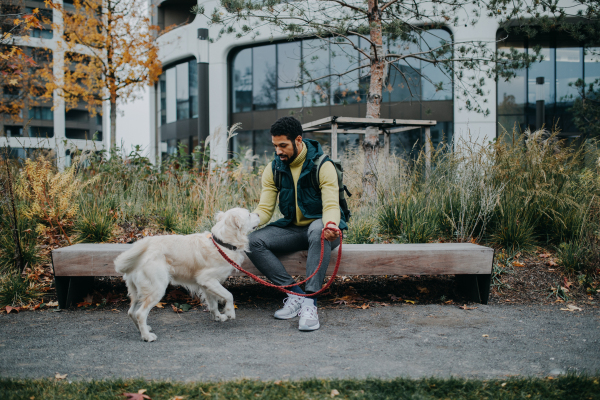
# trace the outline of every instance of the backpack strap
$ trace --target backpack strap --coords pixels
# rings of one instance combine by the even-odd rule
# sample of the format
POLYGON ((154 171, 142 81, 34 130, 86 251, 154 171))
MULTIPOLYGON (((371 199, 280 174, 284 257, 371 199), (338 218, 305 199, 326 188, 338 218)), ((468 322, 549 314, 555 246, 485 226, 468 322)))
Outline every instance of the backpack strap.
POLYGON ((321 167, 324 163, 325 162, 329 160, 329 157, 325 154, 323 154, 317 158, 314 162, 313 172, 311 175, 311 184, 316 191, 320 191, 320 181, 319 176, 321 167))
POLYGON ((275 186, 279 192, 280 190, 281 192, 282 182, 282 175, 280 171, 276 169, 274 160, 271 164, 272 166, 273 179, 275 186))

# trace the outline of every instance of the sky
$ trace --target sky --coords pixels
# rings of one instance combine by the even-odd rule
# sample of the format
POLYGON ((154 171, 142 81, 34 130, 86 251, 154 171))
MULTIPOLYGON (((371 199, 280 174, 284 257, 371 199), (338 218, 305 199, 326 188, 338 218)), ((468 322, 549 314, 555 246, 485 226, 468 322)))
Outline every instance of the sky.
POLYGON ((117 116, 117 143, 120 147, 122 142, 124 151, 128 154, 135 145, 141 145, 144 149, 143 154, 146 155, 149 153, 150 135, 149 131, 150 129, 150 107, 149 103, 148 88, 145 93, 141 94, 138 100, 128 103, 119 107, 123 114, 117 116))

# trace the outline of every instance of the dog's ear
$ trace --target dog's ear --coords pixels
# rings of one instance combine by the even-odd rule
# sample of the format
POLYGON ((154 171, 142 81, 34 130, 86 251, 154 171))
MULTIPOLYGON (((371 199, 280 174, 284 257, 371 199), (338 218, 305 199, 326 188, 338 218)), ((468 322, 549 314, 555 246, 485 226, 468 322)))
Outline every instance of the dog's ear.
POLYGON ((218 222, 224 217, 225 213, 221 211, 220 211, 215 215, 215 219, 217 223, 218 222))
POLYGON ((241 216, 237 215, 236 214, 233 218, 233 221, 236 226, 240 229, 243 228, 244 224, 244 222, 241 216))

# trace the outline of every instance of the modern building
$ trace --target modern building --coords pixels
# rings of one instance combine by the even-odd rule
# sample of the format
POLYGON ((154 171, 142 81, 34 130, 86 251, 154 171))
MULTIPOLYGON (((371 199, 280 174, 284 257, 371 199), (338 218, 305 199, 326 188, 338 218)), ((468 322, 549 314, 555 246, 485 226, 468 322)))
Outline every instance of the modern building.
MULTIPOLYGON (((305 74, 315 77, 348 70, 350 60, 359 58, 357 50, 343 48, 335 40, 309 38, 291 41, 284 37, 272 37, 270 31, 264 31, 254 39, 250 36, 241 38, 226 34, 214 42, 206 39, 218 37, 219 27, 208 27, 206 18, 187 13, 195 1, 188 2, 152 0, 157 11, 156 22, 164 27, 175 23, 178 27, 158 37, 164 71, 151 99, 151 139, 157 157, 173 154, 181 143, 191 150, 211 132, 221 131, 235 123, 241 123, 241 130, 229 145, 223 137, 212 143, 211 154, 221 161, 250 147, 257 154, 271 156, 269 127, 279 117, 292 114, 307 122, 328 116, 366 117, 365 84, 369 81, 357 71, 343 78, 330 78, 298 88, 292 87, 297 78, 305 74)), ((457 138, 470 138, 483 142, 494 139, 502 128, 536 129, 536 102, 536 89, 544 93, 543 118, 546 126, 558 126, 566 137, 580 134, 573 124, 570 109, 576 89, 569 85, 579 78, 592 81, 600 76, 600 62, 586 50, 588 45, 546 34, 533 42, 521 37, 510 37, 508 42, 500 42, 499 47, 515 47, 527 51, 540 44, 546 60, 520 72, 511 82, 488 80, 481 89, 485 95, 480 101, 491 112, 487 115, 469 110, 455 94, 461 89, 461 84, 434 65, 414 62, 404 70, 412 83, 410 90, 394 68, 389 71, 389 83, 393 90, 384 94, 381 117, 399 119, 432 119, 439 122, 431 131, 434 144, 444 141, 451 143, 457 138), (445 90, 437 90, 431 82, 446 82, 445 90), (410 71, 418 71, 429 80, 410 71)), ((494 50, 498 39, 503 35, 497 20, 482 15, 477 24, 450 25, 430 32, 429 46, 440 40, 452 38, 455 42, 470 41, 487 41, 494 50)), ((392 148, 397 152, 409 153, 415 144, 423 143, 424 132, 416 130, 392 134, 392 148)), ((338 149, 357 144, 360 139, 358 135, 340 134, 338 138, 338 149)), ((202 2, 207 11, 218 6, 218 2, 202 2)), ((407 46, 403 43, 386 40, 385 46, 407 46)), ((317 137, 324 144, 328 144, 329 137, 317 137)), ((463 71, 467 76, 475 72, 463 71)), ((361 39, 355 38, 361 48, 361 39)))
MULTIPOLYGON (((101 111, 93 117, 82 103, 73 109, 66 111, 64 103, 60 97, 55 94, 53 100, 31 107, 25 107, 20 121, 13 121, 7 118, 0 119, 0 146, 8 145, 11 150, 11 157, 18 158, 24 158, 37 149, 46 149, 56 157, 58 163, 61 167, 70 163, 71 155, 77 150, 100 150, 108 147, 107 139, 103 133, 103 126, 108 126, 108 112, 101 111)), ((51 61, 55 75, 62 75, 64 52, 60 50, 61 35, 53 30, 49 24, 45 24, 42 29, 34 29, 30 31, 30 37, 25 41, 19 38, 15 43, 22 46, 28 54, 32 55, 39 65, 51 61)), ((42 0, 8 0, 3 6, 11 6, 19 12, 28 13, 37 8, 51 21, 61 18, 58 12, 47 9, 42 0)), ((64 8, 72 7, 73 0, 64 0, 64 8)), ((8 95, 5 91, 3 95, 8 95)))

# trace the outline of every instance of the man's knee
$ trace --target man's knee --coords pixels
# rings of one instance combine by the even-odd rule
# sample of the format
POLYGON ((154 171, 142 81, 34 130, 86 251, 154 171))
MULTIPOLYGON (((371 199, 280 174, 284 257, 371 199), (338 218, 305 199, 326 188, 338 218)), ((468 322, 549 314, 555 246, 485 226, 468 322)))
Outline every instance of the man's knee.
POLYGON ((250 249, 257 249, 266 248, 266 243, 265 245, 264 237, 261 233, 259 229, 258 231, 257 231, 250 233, 249 238, 249 245, 250 249))

